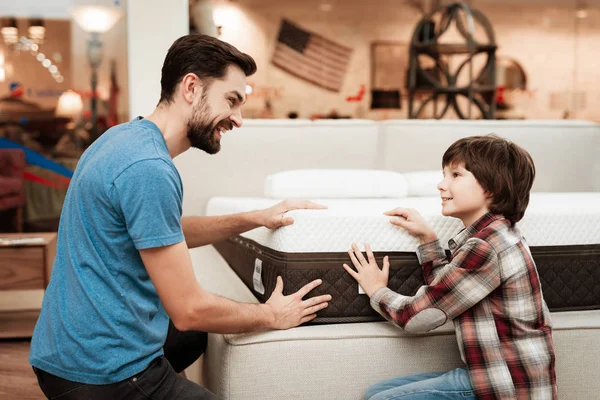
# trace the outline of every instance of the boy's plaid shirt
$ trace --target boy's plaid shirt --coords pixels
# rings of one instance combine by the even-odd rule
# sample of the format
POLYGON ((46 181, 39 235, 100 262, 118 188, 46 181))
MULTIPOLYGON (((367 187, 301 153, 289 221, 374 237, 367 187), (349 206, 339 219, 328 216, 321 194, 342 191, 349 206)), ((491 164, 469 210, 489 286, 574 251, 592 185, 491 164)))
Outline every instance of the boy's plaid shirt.
POLYGON ((551 322, 548 308, 543 298, 539 277, 528 247, 516 227, 501 215, 487 214, 448 242, 452 255, 449 260, 438 241, 419 246, 418 255, 427 285, 421 287, 413 297, 400 295, 387 288, 378 289, 371 298, 371 305, 384 317, 408 332, 426 332, 444 324, 449 319, 453 319, 461 357, 467 366, 474 391, 478 399, 556 399, 555 357, 551 333, 551 322))

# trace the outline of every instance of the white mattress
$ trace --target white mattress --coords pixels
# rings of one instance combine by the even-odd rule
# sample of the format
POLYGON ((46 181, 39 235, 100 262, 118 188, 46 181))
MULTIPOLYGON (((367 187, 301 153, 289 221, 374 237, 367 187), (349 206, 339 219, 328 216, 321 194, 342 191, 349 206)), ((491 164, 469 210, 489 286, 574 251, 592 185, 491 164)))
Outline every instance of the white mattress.
MULTIPOLYGON (((257 228, 241 235, 277 251, 294 253, 327 252, 346 252, 352 243, 356 243, 361 247, 368 242, 374 251, 415 251, 419 242, 403 230, 390 224, 389 217, 381 214, 385 211, 398 207, 416 208, 434 228, 445 248, 449 240, 463 228, 459 219, 441 216, 441 202, 439 197, 414 197, 393 199, 312 199, 330 207, 326 210, 296 210, 288 213, 296 222, 292 225, 275 230, 257 228)), ((517 225, 530 246, 546 246, 600 244, 600 192, 594 193, 532 193, 531 200, 525 216, 517 225)), ((221 215, 265 208, 275 204, 279 200, 259 198, 234 198, 216 197, 209 200, 206 215, 221 215)))

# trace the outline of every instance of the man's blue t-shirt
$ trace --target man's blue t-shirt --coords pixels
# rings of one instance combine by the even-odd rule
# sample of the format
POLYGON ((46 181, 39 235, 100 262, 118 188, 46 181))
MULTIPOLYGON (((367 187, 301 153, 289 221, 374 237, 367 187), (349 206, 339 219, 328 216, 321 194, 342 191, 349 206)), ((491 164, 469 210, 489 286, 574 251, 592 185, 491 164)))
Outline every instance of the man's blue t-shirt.
POLYGON ((58 233, 57 252, 50 282, 44 297, 42 309, 31 342, 30 363, 39 369, 68 380, 91 384, 106 384, 121 381, 144 370, 153 359, 161 355, 168 328, 168 317, 140 257, 139 250, 176 244, 184 240, 181 224, 183 190, 181 180, 170 156, 163 136, 155 124, 142 118, 109 129, 82 155, 70 184, 63 207, 58 233))

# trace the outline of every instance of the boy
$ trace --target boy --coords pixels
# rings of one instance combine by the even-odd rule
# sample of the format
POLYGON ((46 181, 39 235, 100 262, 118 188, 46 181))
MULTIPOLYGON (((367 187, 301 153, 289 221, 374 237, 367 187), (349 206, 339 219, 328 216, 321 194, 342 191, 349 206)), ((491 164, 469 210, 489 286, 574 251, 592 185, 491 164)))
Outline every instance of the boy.
POLYGON ((372 307, 388 320, 408 332, 416 333, 429 331, 442 325, 449 319, 453 320, 460 352, 467 369, 460 368, 447 373, 430 373, 413 375, 375 384, 366 391, 365 400, 399 399, 405 400, 442 398, 513 399, 556 399, 555 357, 551 334, 550 315, 542 295, 540 280, 528 247, 515 225, 523 216, 529 201, 529 194, 535 175, 535 167, 529 154, 517 145, 493 135, 462 138, 451 145, 444 155, 442 162, 444 178, 438 185, 442 202, 442 215, 460 218, 466 227, 449 242, 451 257, 446 256, 433 230, 415 210, 398 208, 384 213, 393 217, 390 222, 405 229, 422 242, 417 252, 426 283, 412 298, 388 290, 389 259, 385 256, 382 270, 376 265, 370 246, 366 244, 367 260, 354 243, 349 253, 356 270, 344 265, 347 272, 355 278, 369 296, 372 307))

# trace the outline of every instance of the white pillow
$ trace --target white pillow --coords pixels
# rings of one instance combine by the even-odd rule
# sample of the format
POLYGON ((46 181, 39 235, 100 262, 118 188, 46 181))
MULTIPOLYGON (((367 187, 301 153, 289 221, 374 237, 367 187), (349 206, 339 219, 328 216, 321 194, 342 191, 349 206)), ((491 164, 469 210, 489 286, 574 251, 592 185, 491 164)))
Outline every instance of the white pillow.
POLYGON ((407 193, 406 179, 401 173, 381 170, 322 169, 293 170, 280 172, 267 176, 265 183, 265 196, 272 198, 388 198, 405 197, 407 193))
POLYGON ((441 170, 432 170, 428 171, 422 171, 403 173, 404 176, 407 182, 407 195, 415 197, 435 196, 439 196, 439 191, 436 187, 443 178, 443 174, 441 170))

